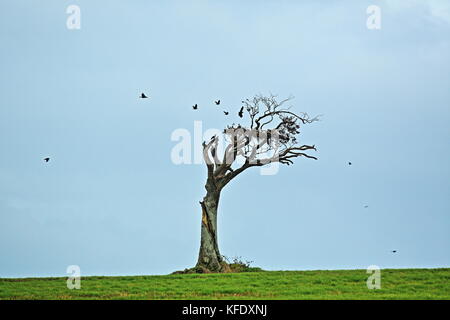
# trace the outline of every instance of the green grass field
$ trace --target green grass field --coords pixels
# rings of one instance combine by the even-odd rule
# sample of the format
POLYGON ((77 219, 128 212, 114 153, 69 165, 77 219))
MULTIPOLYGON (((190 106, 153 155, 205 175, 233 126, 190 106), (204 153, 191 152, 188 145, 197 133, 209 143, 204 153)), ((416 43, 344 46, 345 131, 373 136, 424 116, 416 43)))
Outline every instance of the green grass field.
POLYGON ((381 290, 367 290, 366 281, 369 275, 365 270, 309 271, 276 271, 222 274, 186 274, 158 276, 88 277, 82 277, 80 290, 69 290, 66 286, 66 278, 37 278, 15 279, 0 279, 0 299, 446 299, 450 299, 450 268, 444 269, 387 269, 381 271, 381 290))

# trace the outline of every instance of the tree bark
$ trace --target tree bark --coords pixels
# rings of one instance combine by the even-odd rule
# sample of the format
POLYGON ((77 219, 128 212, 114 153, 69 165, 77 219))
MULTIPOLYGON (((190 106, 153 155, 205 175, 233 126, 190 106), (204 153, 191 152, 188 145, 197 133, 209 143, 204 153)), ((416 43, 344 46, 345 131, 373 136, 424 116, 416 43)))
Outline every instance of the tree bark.
POLYGON ((206 269, 211 272, 221 272, 223 267, 222 264, 222 260, 223 260, 218 247, 217 232, 217 212, 220 196, 220 190, 216 185, 214 179, 208 179, 205 187, 207 191, 206 195, 200 203, 202 211, 201 228, 201 238, 199 255, 196 267, 206 269))

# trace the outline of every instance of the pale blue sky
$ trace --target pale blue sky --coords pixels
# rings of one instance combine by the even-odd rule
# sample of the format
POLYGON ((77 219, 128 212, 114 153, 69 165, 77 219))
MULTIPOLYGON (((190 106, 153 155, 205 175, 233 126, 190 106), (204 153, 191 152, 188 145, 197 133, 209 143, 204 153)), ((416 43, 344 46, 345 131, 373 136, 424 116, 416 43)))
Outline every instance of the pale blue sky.
POLYGON ((79 265, 83 275, 164 274, 195 265, 199 246, 200 210, 198 202, 204 196, 205 168, 201 165, 172 165, 170 134, 177 128, 193 129, 194 120, 203 120, 203 128, 223 128, 226 119, 211 102, 219 97, 231 111, 238 109, 241 100, 258 93, 275 93, 282 97, 294 95, 294 110, 324 115, 323 120, 304 129, 303 142, 317 145, 319 161, 300 159, 274 176, 260 176, 258 170, 245 172, 223 190, 219 211, 219 244, 223 254, 255 261, 254 265, 271 270, 364 268, 374 264, 383 268, 406 267, 449 267, 450 263, 450 125, 450 6, 447 1, 360 0, 354 1, 93 1, 84 0, 60 1, 5 0, 0 2, 0 151, 0 277, 62 276, 68 265, 79 265), (366 7, 378 3, 382 14, 382 30, 366 29, 366 7), (81 7, 81 30, 66 29, 66 7, 72 3, 81 7), (152 97, 148 100, 136 99, 142 90, 152 97), (197 113, 190 108, 196 102, 201 107, 197 113), (46 165, 42 160, 46 155, 53 159, 46 165))

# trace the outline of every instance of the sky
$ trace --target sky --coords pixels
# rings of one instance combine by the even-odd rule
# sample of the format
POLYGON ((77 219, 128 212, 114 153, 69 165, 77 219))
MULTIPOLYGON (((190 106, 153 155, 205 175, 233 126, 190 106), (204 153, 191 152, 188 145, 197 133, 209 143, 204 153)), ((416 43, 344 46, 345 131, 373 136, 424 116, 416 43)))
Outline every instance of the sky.
POLYGON ((133 275, 164 274, 190 267, 196 264, 199 247, 201 210, 199 203, 205 193, 206 170, 204 164, 174 164, 171 159, 172 133, 178 129, 194 130, 194 121, 202 121, 202 128, 223 128, 236 120, 241 100, 260 94, 276 94, 281 98, 293 96, 292 111, 323 114, 321 120, 302 128, 300 143, 316 145, 318 161, 299 157, 292 166, 282 166, 276 175, 261 175, 258 169, 247 170, 224 188, 218 212, 218 237, 221 253, 230 257, 239 256, 266 270, 362 269, 374 264, 382 268, 427 268, 450 267, 450 5, 448 1, 357 0, 353 1, 183 1, 55 0, 43 1, 5 0, 0 2, 0 277, 64 276, 69 265, 79 265, 82 275, 133 275), (367 9, 370 5, 380 6, 381 29, 367 29, 367 9), (66 8, 74 4, 80 8, 80 29, 68 29, 66 8), (221 107, 230 111, 228 118, 212 101, 222 99, 221 107), (137 98, 142 91, 150 96, 149 100, 137 98), (193 111, 191 106, 197 102, 199 110, 193 111))

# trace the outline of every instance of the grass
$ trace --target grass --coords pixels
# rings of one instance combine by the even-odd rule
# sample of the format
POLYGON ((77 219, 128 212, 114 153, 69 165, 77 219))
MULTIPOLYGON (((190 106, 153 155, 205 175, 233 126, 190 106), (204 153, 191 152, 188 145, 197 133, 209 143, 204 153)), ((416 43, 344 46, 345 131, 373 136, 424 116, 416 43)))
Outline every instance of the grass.
POLYGON ((369 275, 363 270, 309 271, 275 271, 220 274, 176 274, 161 276, 138 276, 106 277, 94 276, 81 278, 81 290, 69 290, 66 286, 66 278, 40 278, 0 279, 0 299, 446 299, 450 299, 450 268, 443 269, 387 269, 381 271, 381 290, 367 290, 366 281, 369 275))

